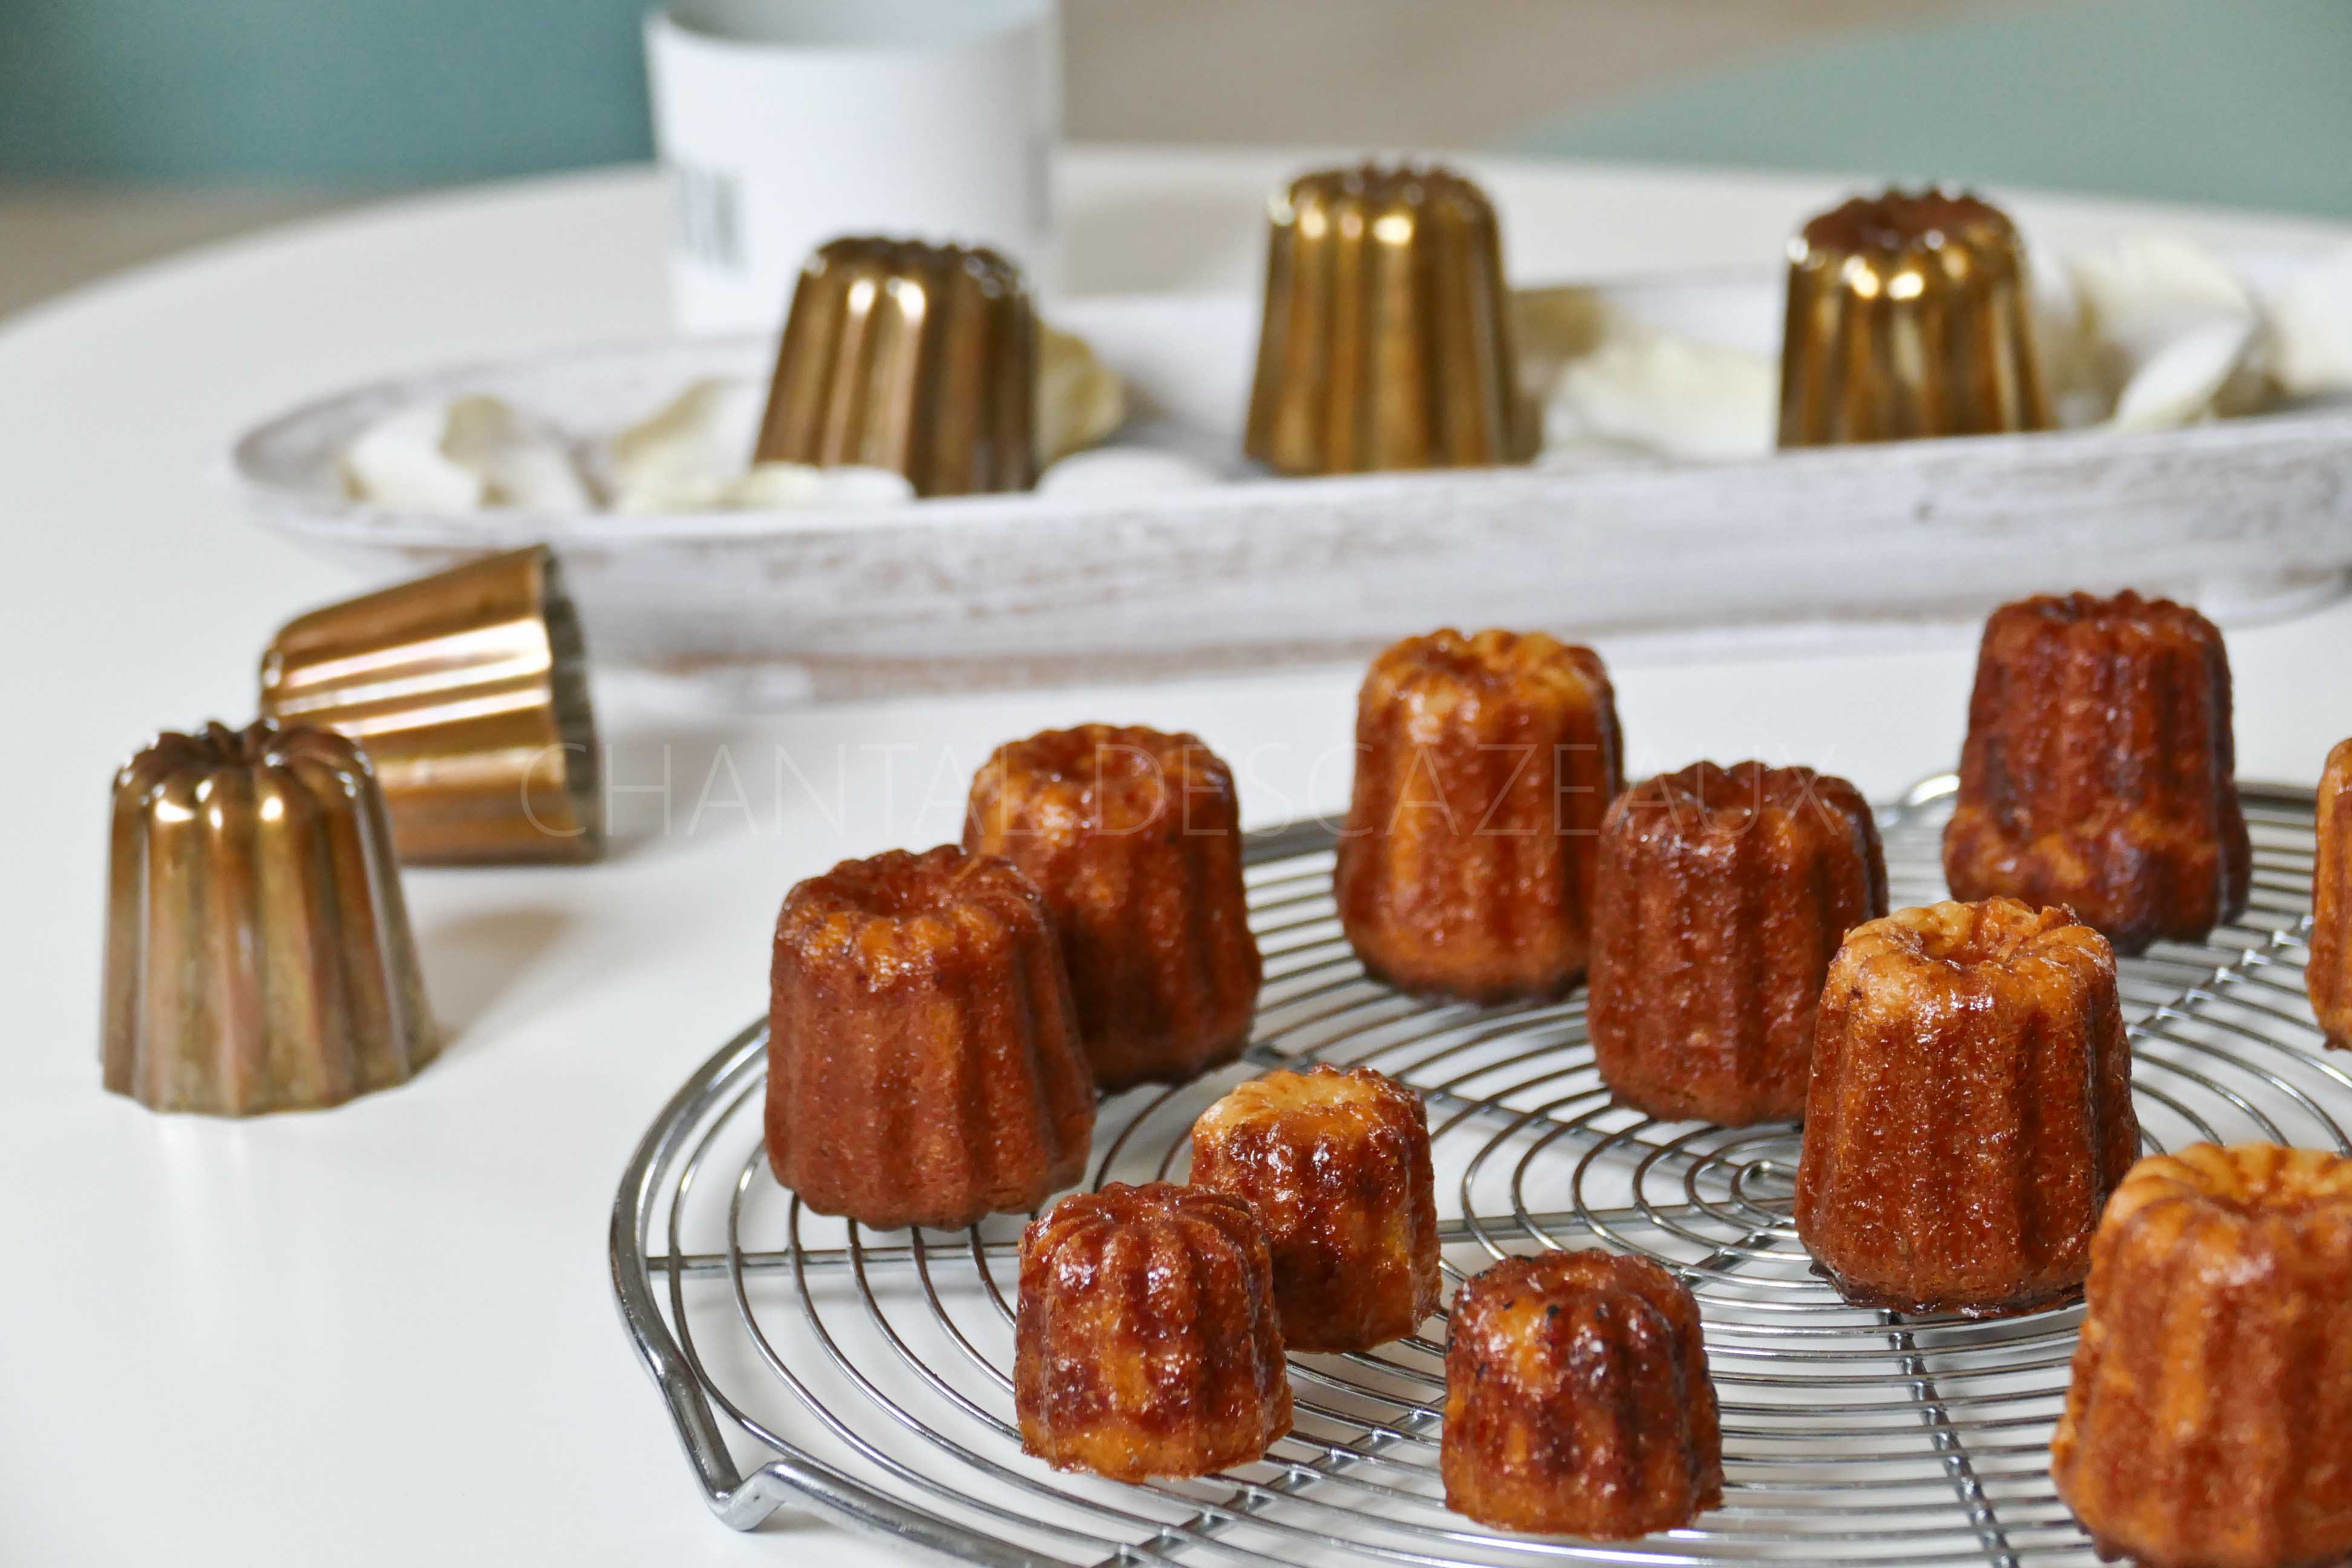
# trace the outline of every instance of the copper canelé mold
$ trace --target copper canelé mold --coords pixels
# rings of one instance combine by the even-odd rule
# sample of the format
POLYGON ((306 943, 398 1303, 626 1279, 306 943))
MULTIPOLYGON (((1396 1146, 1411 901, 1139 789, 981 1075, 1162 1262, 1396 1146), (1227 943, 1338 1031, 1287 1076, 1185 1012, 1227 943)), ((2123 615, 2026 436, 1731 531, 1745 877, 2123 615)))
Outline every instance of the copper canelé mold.
POLYGON ((1038 477, 1034 437, 1039 356, 1037 321, 1018 267, 990 249, 876 237, 844 237, 819 247, 800 274, 785 326, 755 453, 756 461, 881 468, 901 473, 922 497, 1027 489, 1038 477))
POLYGON ((382 796, 363 751, 342 735, 260 721, 241 731, 214 722, 196 734, 163 733, 125 765, 114 781, 101 1047, 104 1086, 155 1110, 230 1116, 325 1107, 404 1081, 433 1058, 440 1042, 425 1000, 382 796))
POLYGON ((1520 391, 1496 211, 1477 184, 1444 168, 1369 165, 1309 173, 1295 181, 1271 203, 1264 314, 1245 438, 1246 454, 1290 475, 1492 465, 1526 461, 1540 444, 1538 412, 1520 391))
POLYGON ((261 663, 261 708, 266 717, 330 728, 363 744, 383 784, 401 858, 418 863, 572 862, 593 859, 602 850, 604 826, 596 742, 579 625, 551 552, 537 546, 485 559, 304 615, 279 630, 261 663))
POLYGON ((1893 190, 1853 199, 1809 221, 1790 245, 1779 438, 1781 447, 2045 429, 2053 420, 2034 341, 2031 283, 2022 244, 2011 222, 1998 209, 1971 195, 1893 190))

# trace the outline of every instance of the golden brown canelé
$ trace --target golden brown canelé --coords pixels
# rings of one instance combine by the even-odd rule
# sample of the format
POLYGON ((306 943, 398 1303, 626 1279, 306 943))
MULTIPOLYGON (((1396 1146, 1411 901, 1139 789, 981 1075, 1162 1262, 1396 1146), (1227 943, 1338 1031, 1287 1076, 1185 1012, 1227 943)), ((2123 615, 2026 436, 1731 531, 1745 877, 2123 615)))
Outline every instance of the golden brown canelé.
POLYGON ((1523 1531, 1622 1540, 1689 1525, 1702 1510, 1721 1506, 1723 1479, 1718 1419, 1696 1305, 1687 1289, 1649 1259, 1582 1249, 1507 1258, 1464 1284, 1451 1313, 1441 1466, 1447 1507, 1486 1525, 1523 1531))
POLYGON ((2032 1310, 2071 1298, 2083 1282, 2101 1209, 2138 1153, 2129 1057, 2111 952, 2105 939, 2063 912, 1998 899, 1901 910, 1851 931, 1831 966, 1822 995, 1795 1197, 1795 1226, 1817 1266, 1852 1302, 1897 1310, 1990 1316, 2032 1310))
POLYGON ((1108 1092, 1146 1082, 1181 1083, 1237 1057, 1247 1043, 1262 974, 1261 958, 1248 922, 1237 796, 1229 768, 1194 736, 1091 723, 1001 746, 973 780, 964 839, 967 849, 1010 858, 1041 889, 1055 919, 1076 1005, 1080 1033, 1099 1086, 1108 1092))
POLYGON ((1504 282, 1498 226, 1492 205, 1476 184, 1444 168, 1371 165, 1312 172, 1295 180, 1271 205, 1264 312, 1245 437, 1246 454, 1290 475, 1506 464, 1531 458, 1541 438, 1538 412, 1519 388, 1508 290, 1504 282))
POLYGON ((1804 768, 1770 768, 1752 760, 1724 769, 1707 762, 1644 782, 1617 797, 1601 830, 1587 1020, 1600 1073, 1619 1100, 1654 1117, 1738 1126, 1804 1114, 1817 1003, 1830 963, 1849 929, 1886 913, 1887 886, 1882 847, 1870 808, 1850 782, 1804 768))
POLYGON ((2021 243, 2005 214, 1971 195, 1890 189, 1874 197, 1857 197, 1809 221, 1790 244, 1779 442, 1781 447, 2045 429, 2053 422, 2034 340, 2031 280, 2021 243))
POLYGON ((2105 1558, 2126 1556, 2150 1568, 2316 1568, 2352 1560, 2352 1159, 2266 1144, 2223 1148, 2204 1144, 2140 1162, 2114 1196, 2097 1235, 2067 1403, 2052 1447, 2052 1477, 2105 1558))
POLYGON ((1430 1137, 1421 1095, 1369 1068, 1342 1070, 1324 1064, 1304 1074, 1282 1069, 1238 1087, 1197 1119, 1191 1132, 1191 1184, 1247 1200, 1266 1228, 1285 1345, 1293 1352, 1359 1352, 1412 1333, 1437 1308, 1441 1286, 1438 1227, 1430 1137))
POLYGON ((1018 267, 991 249, 884 237, 853 237, 831 240, 812 255, 796 281, 754 455, 758 462, 869 466, 901 473, 922 497, 1027 489, 1038 474, 1034 432, 1040 356, 1034 308, 1018 267))
POLYGON ((2352 1049, 2352 739, 2337 743, 2329 752, 2316 795, 2316 850, 2313 890, 2313 921, 2308 942, 2306 986, 2315 1014, 2330 1047, 2352 1049))
POLYGON ((1027 1212, 1082 1173, 1095 1117, 1094 1092, 1050 916, 1041 895, 1010 862, 943 846, 920 854, 898 850, 842 864, 793 888, 778 920, 773 952, 765 1142, 775 1176, 813 1209, 877 1226, 964 1226, 992 1212, 1027 1212))
POLYGON ((1587 969, 1598 828, 1622 782, 1622 746, 1610 681, 1598 654, 1544 636, 1488 629, 1469 637, 1450 628, 1397 643, 1375 659, 1360 694, 1351 811, 1338 847, 1335 890, 1340 921, 1350 943, 1370 974, 1403 989, 1484 1001, 1559 995, 1587 969))
POLYGON ((2125 954, 2137 953, 2157 937, 2193 942, 2243 910, 2251 872, 2251 844, 2235 784, 2230 670, 2221 632, 2194 609, 2126 592, 2108 599, 2080 593, 2009 604, 1989 618, 1980 647, 1956 805, 1943 841, 1946 875, 1955 897, 1969 900, 1998 895, 2068 908, 2125 954))
POLYGON ((1265 1233, 1247 1202, 1220 1194, 1155 1182, 1139 1187, 1118 1184, 1064 1200, 1027 1226, 1020 1249, 1014 1393, 1024 1451, 1064 1469, 1083 1469, 1120 1480, 1202 1475, 1259 1459, 1291 1426, 1292 1405, 1265 1233))

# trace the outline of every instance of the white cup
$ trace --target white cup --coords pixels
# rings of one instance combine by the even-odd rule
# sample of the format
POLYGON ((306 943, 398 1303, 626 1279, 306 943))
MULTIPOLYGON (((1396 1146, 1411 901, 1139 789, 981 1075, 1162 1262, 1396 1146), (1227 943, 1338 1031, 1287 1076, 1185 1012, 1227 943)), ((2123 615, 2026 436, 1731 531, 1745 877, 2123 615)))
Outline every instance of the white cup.
POLYGON ((799 268, 818 245, 843 235, 864 234, 988 244, 1019 263, 1040 292, 1059 283, 1058 232, 1051 200, 1051 156, 1061 127, 1057 0, 675 0, 645 24, 656 139, 668 192, 673 317, 685 334, 779 330, 799 268))

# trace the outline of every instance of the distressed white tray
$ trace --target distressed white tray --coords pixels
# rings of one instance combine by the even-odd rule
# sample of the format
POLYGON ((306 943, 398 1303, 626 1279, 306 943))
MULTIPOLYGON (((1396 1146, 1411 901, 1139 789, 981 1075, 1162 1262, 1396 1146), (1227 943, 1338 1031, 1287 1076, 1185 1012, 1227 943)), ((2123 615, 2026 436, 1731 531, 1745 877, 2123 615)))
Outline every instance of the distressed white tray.
MULTIPOLYGON (((1898 625, 1972 623, 2000 601, 2035 591, 2131 586, 2195 601, 2227 622, 2283 614, 2337 592, 2352 564, 2352 406, 2336 404, 2162 433, 2075 432, 1822 449, 1745 459, 1282 480, 1253 473, 1236 455, 1256 326, 1255 300, 1234 297, 1079 300, 1054 312, 1129 380, 1139 414, 1118 439, 1212 459, 1232 483, 1130 495, 1001 496, 794 512, 424 515, 364 506, 344 494, 335 458, 375 417, 415 400, 490 392, 583 436, 624 427, 701 375, 761 376, 772 346, 759 339, 589 351, 362 387, 294 410, 247 434, 230 456, 235 479, 265 523, 387 579, 535 540, 560 550, 599 660, 696 678, 735 694, 786 700, 1248 670, 1280 662, 1355 660, 1398 636, 1447 623, 1542 627, 1606 643, 1816 639, 1898 625)), ((1777 330, 1777 283, 1758 273, 1652 281, 1609 291, 1627 310, 1678 330, 1769 352, 1777 330)))

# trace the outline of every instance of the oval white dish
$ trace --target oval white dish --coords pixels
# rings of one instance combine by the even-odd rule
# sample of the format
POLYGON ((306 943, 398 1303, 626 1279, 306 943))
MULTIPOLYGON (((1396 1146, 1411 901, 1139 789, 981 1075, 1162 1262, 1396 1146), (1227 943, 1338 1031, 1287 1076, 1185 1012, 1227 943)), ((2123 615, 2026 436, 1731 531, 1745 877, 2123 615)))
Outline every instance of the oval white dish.
MULTIPOLYGON (((1972 622, 2001 600, 2044 589, 2133 587, 2193 600, 2227 620, 2280 613, 2336 591, 2352 567, 2352 405, 2339 399, 2180 429, 2126 432, 2105 428, 1691 460, 1602 457, 1571 468, 1467 470, 1302 480, 1264 478, 1238 457, 1256 323, 1255 301, 1233 297, 1086 299, 1054 312, 1127 381, 1135 412, 1115 444, 1192 458, 1229 482, 1133 489, 1079 483, 1040 493, 778 511, 426 514, 369 506, 348 495, 339 460, 359 434, 394 410, 478 393, 497 396, 584 440, 606 438, 699 379, 763 377, 772 345, 761 338, 587 351, 364 386, 297 408, 247 433, 231 452, 232 477, 265 524, 385 578, 539 540, 560 551, 599 659, 696 679, 732 694, 795 700, 1256 669, 1276 662, 1355 660, 1398 636, 1446 623, 1543 627, 1597 641, 1799 637, 1898 624, 1972 622)), ((1623 316, 1748 352, 1771 342, 1778 284, 1759 273, 1646 281, 1596 292, 1623 316)))

